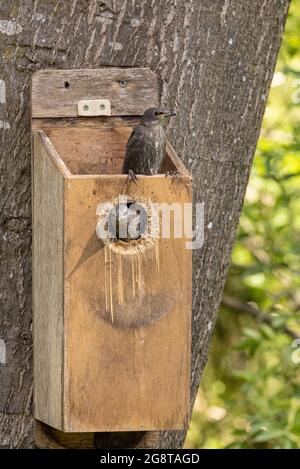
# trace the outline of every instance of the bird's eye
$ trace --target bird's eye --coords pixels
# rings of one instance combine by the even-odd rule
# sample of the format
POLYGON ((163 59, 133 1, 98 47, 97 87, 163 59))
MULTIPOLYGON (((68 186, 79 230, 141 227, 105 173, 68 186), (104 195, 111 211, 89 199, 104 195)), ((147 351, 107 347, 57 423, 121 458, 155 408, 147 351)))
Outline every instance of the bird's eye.
POLYGON ((155 111, 154 114, 156 116, 160 115, 160 112, 159 111, 155 111))

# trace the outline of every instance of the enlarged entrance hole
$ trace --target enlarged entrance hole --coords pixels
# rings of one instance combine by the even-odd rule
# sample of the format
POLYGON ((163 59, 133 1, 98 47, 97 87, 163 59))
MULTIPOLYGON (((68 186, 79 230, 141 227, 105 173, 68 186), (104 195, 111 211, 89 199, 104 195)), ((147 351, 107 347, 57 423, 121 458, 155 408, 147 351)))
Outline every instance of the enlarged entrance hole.
POLYGON ((154 241, 158 238, 159 232, 159 218, 154 206, 150 201, 137 201, 130 199, 125 196, 120 196, 111 203, 101 204, 97 207, 98 222, 96 228, 97 235, 104 243, 107 247, 120 254, 135 254, 138 252, 142 252, 154 246, 154 241))

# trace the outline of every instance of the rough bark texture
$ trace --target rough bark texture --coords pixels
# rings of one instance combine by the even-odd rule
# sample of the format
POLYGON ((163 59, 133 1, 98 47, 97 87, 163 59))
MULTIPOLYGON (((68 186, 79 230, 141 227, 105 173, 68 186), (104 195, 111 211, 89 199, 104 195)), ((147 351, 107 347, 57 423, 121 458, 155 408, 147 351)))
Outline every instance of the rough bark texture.
MULTIPOLYGON (((226 274, 265 104, 290 0, 106 0, 0 0, 0 78, 6 83, 6 104, 3 99, 4 91, 2 82, 0 107, 1 177, 0 197, 1 211, 0 299, 1 305, 0 338, 5 340, 7 348, 7 364, 0 364, 0 447, 31 447, 33 440, 31 411, 32 397, 31 280, 31 205, 29 84, 32 72, 45 68, 94 68, 104 66, 150 66, 159 76, 162 105, 177 109, 178 116, 168 131, 171 141, 194 176, 195 201, 205 202, 205 242, 203 248, 194 252, 194 263, 192 397, 194 398, 205 363, 226 274)), ((180 447, 184 438, 184 432, 153 433, 140 435, 142 442, 135 436, 129 444, 166 448, 180 447)), ((110 435, 111 446, 118 444, 118 435, 110 435)), ((101 447, 102 439, 100 434, 95 443, 101 447)), ((122 445, 127 444, 122 435, 122 445)), ((107 445, 105 434, 103 443, 107 445)))

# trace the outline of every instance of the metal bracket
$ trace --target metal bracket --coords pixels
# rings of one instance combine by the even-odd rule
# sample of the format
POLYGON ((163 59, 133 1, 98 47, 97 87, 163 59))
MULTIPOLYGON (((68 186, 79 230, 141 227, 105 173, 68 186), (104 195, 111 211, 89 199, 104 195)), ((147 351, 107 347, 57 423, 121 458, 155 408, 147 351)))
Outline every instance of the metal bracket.
POLYGON ((78 116, 110 116, 111 114, 111 104, 109 100, 107 99, 98 99, 96 100, 82 100, 78 102, 78 116))

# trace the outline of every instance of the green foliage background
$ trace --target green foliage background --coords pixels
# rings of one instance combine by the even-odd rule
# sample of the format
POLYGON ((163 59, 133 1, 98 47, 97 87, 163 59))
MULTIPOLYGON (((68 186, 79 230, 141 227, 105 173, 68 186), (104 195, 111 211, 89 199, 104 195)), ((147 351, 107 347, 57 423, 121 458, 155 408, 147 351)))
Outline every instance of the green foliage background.
POLYGON ((189 448, 300 448, 300 354, 294 339, 282 331, 282 326, 286 325, 300 335, 299 315, 300 299, 300 129, 300 1, 293 0, 291 7, 272 85, 246 197, 226 288, 226 294, 244 303, 250 302, 269 315, 272 321, 271 326, 253 319, 243 312, 234 311, 223 306, 220 312, 208 363, 203 376, 185 446, 189 448))

